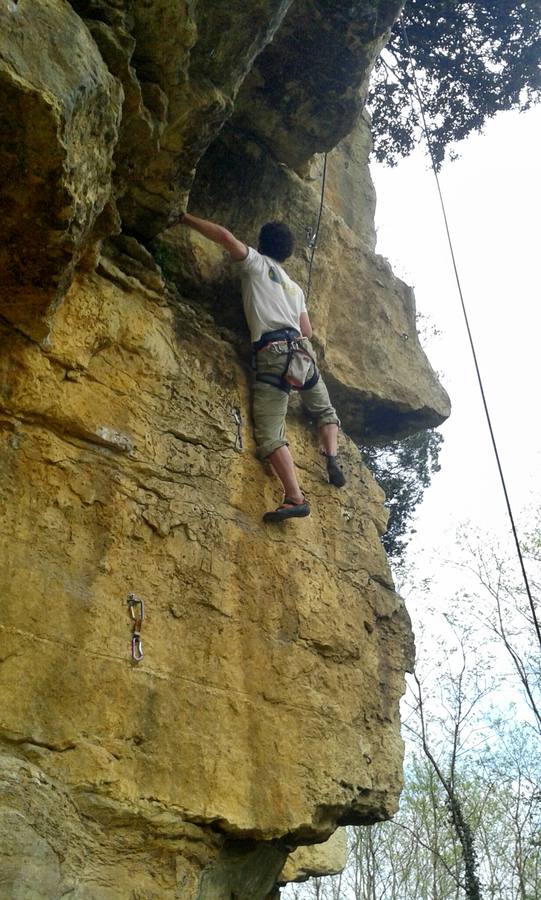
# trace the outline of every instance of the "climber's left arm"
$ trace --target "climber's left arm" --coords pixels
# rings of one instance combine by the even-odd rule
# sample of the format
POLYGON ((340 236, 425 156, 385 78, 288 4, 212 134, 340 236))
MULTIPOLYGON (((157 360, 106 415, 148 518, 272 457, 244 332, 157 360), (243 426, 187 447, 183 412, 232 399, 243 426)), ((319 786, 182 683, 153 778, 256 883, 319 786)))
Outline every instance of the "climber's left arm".
POLYGON ((248 249, 247 245, 237 239, 232 233, 222 226, 213 222, 199 218, 186 212, 181 219, 181 223, 195 230, 206 238, 222 246, 230 255, 233 260, 238 262, 244 260, 248 254, 248 249))

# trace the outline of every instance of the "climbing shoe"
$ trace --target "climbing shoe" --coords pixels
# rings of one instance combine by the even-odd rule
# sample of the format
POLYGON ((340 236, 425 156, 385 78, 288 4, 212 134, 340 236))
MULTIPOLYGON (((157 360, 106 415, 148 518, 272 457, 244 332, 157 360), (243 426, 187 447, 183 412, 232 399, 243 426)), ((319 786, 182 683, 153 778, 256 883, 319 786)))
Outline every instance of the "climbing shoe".
POLYGON ((336 456, 325 454, 328 477, 331 484, 337 487, 343 487, 347 481, 341 468, 338 464, 336 456))
POLYGON ((286 496, 282 503, 277 509, 268 512, 263 515, 263 521, 267 523, 280 522, 289 518, 302 517, 307 517, 310 513, 310 507, 305 498, 301 503, 296 503, 286 496))

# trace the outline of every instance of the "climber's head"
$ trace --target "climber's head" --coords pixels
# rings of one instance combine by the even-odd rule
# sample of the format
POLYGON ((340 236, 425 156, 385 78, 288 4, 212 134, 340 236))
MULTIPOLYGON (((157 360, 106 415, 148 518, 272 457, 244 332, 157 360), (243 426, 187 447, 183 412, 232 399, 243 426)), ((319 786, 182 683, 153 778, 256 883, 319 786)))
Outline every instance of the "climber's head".
POLYGON ((269 222, 262 226, 259 234, 258 245, 259 252, 264 255, 270 257, 278 262, 284 261, 292 254, 294 247, 294 238, 289 228, 284 224, 280 222, 269 222))

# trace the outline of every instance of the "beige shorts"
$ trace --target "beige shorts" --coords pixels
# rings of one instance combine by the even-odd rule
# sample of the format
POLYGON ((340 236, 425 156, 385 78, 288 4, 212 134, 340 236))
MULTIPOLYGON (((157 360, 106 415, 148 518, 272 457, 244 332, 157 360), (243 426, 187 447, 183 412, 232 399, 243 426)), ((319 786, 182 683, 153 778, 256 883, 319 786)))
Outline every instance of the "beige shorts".
MULTIPOLYGON (((258 457, 263 460, 280 447, 288 444, 285 435, 285 421, 289 397, 288 393, 273 385, 256 380, 254 384, 253 405, 254 433, 258 457)), ((318 427, 327 424, 340 424, 335 410, 331 404, 327 388, 320 376, 313 388, 299 392, 303 404, 310 416, 314 418, 318 427)), ((256 354, 257 372, 281 376, 285 370, 288 354, 283 352, 283 345, 270 345, 256 354)), ((307 340, 303 342, 311 356, 315 359, 314 349, 307 340)), ((314 373, 314 365, 312 364, 307 381, 314 373)))

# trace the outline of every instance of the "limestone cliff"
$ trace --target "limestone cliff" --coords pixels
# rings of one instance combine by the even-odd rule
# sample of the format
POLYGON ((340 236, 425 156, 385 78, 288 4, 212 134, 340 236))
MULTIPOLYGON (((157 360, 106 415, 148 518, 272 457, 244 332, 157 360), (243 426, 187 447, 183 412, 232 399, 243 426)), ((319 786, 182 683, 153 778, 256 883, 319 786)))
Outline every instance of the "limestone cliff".
MULTIPOLYGON (((386 525, 382 493, 361 461, 353 439, 366 435, 382 438, 439 423, 448 415, 448 401, 417 341, 413 294, 374 253, 373 194, 367 168, 369 133, 361 113, 369 70, 401 2, 297 0, 72 0, 0 0, 0 198, 4 234, 0 254, 0 421, 2 492, 0 779, 0 898, 18 898, 260 900, 276 893, 285 860, 296 847, 323 841, 341 824, 374 822, 392 815, 400 792, 402 751, 398 704, 413 653, 408 616, 395 591, 379 538, 386 525), (277 498, 276 482, 254 457, 250 423, 248 347, 234 274, 222 254, 173 223, 184 208, 218 219, 252 243, 262 219, 288 218, 299 244, 289 271, 305 285, 309 258, 308 236, 318 217, 323 151, 329 151, 325 204, 309 302, 323 369, 342 418, 347 489, 332 492, 326 484, 315 435, 294 402, 287 431, 314 509, 311 518, 270 530, 260 516, 277 498), (129 591, 146 601, 142 662, 130 660, 129 591)), ((314 861, 289 867, 314 872, 314 861)))

